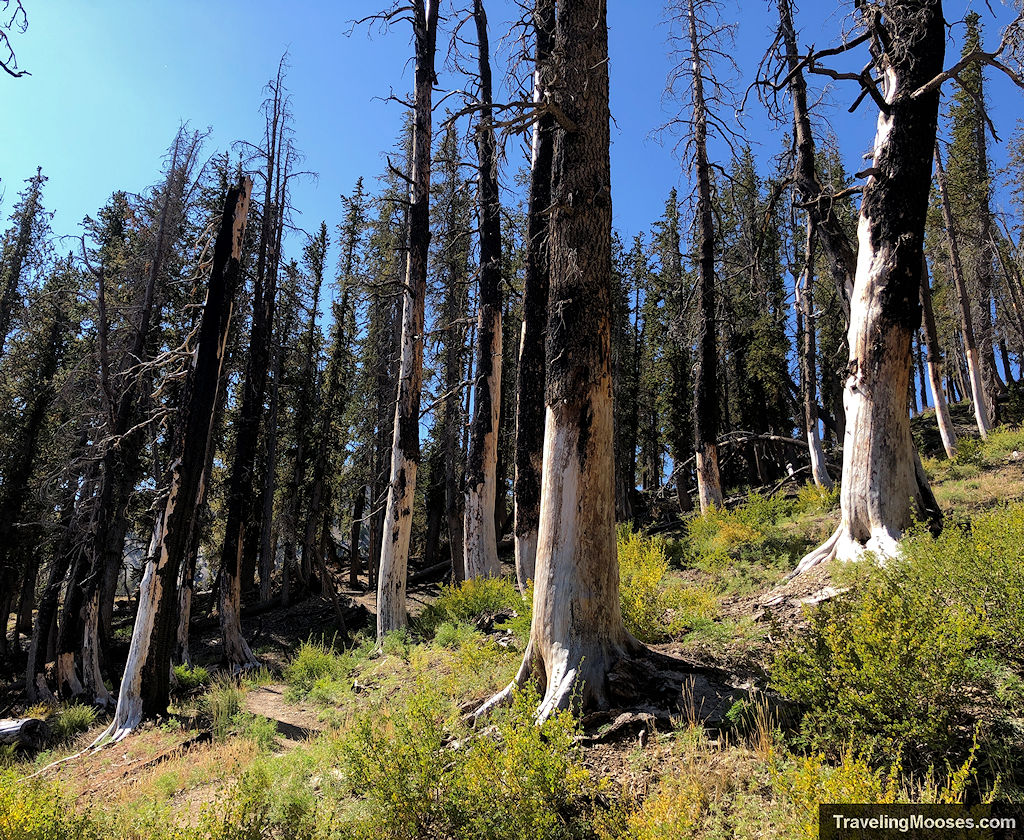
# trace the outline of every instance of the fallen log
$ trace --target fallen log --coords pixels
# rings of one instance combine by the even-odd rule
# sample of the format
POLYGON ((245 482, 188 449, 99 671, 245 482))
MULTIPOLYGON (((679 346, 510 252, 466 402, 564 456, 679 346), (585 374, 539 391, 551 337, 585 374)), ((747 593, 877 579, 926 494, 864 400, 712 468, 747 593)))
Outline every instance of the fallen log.
POLYGON ((50 735, 50 730, 45 720, 34 718, 0 720, 0 745, 11 745, 32 750, 37 750, 45 747, 50 735))

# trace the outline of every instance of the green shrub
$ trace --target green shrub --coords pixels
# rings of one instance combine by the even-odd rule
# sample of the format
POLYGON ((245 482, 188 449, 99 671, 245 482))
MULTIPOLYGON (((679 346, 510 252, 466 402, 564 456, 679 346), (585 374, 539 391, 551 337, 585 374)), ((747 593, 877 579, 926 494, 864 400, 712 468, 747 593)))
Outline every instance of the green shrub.
POLYGON ((203 706, 210 719, 214 737, 220 739, 226 737, 232 730, 232 721, 241 709, 244 693, 234 678, 226 675, 219 675, 213 679, 208 693, 203 697, 203 706))
POLYGON ((434 643, 439 646, 451 649, 458 649, 463 643, 479 637, 479 632, 472 626, 463 622, 452 622, 446 621, 438 625, 434 634, 434 643))
POLYGON ((984 462, 984 447, 983 442, 980 438, 962 437, 957 440, 957 447, 954 462, 959 465, 966 465, 981 466, 984 462))
POLYGON ((271 750, 276 746, 278 731, 275 722, 261 715, 257 715, 244 711, 238 711, 231 718, 231 728, 235 733, 256 743, 264 751, 271 750))
POLYGON ((495 713, 494 725, 483 730, 470 730, 456 719, 445 721, 449 711, 430 687, 424 686, 405 709, 364 717, 340 747, 350 790, 362 799, 353 833, 357 836, 415 840, 422 838, 486 838, 515 840, 580 837, 583 833, 594 788, 581 760, 578 725, 569 713, 557 713, 538 727, 534 717, 539 698, 534 690, 518 693, 510 709, 495 713))
POLYGON ((811 482, 807 482, 799 489, 795 503, 795 512, 808 514, 828 512, 837 509, 840 503, 840 488, 838 484, 834 484, 832 489, 828 489, 811 482))
POLYGON ((81 733, 87 730, 96 722, 97 712, 94 707, 82 705, 70 705, 58 709, 51 715, 47 719, 53 739, 58 742, 66 742, 71 740, 81 733))
POLYGON ((210 684, 211 675, 205 667, 199 666, 192 667, 182 664, 173 667, 174 678, 177 684, 177 692, 184 694, 191 694, 210 684))
POLYGON ((930 760, 951 747, 956 739, 956 727, 963 719, 967 700, 963 690, 968 659, 977 635, 977 621, 925 593, 911 589, 901 563, 894 563, 871 578, 853 597, 837 599, 824 605, 812 615, 810 631, 797 637, 776 654, 772 670, 773 687, 805 708, 800 730, 807 745, 833 754, 844 745, 855 744, 871 757, 881 759, 901 754, 930 760))
POLYGON ((438 598, 426 607, 413 624, 416 631, 425 638, 432 639, 442 623, 471 623, 482 616, 503 612, 528 613, 530 604, 519 593, 514 582, 507 578, 477 578, 454 585, 444 585, 438 598))
POLYGON ((39 780, 23 781, 12 771, 0 770, 0 836, 6 840, 96 840, 103 836, 87 814, 78 814, 73 800, 61 792, 58 786, 39 780))

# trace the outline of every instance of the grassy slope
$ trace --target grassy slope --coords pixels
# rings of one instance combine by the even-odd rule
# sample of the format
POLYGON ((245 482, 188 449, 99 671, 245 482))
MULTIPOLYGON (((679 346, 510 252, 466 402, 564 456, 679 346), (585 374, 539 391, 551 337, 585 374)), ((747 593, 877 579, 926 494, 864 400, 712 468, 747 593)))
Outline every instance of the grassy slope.
POLYGON ((921 534, 911 539, 907 571, 826 570, 779 588, 783 573, 833 526, 836 500, 805 488, 795 500, 755 497, 737 510, 694 521, 678 539, 653 540, 620 533, 624 611, 635 634, 677 656, 721 667, 753 685, 780 684, 803 703, 780 718, 763 703, 738 704, 727 729, 709 734, 680 716, 670 731, 640 731, 605 744, 567 716, 539 730, 530 721, 528 696, 487 730, 473 733, 460 721, 460 713, 503 685, 516 670, 528 626, 527 611, 509 583, 491 583, 447 594, 425 611, 413 633, 389 637, 380 655, 365 641, 344 652, 323 643, 305 643, 282 674, 258 673, 240 685, 197 674, 193 690, 179 698, 172 717, 121 744, 47 772, 41 784, 19 779, 87 743, 99 724, 74 738, 89 718, 69 713, 61 728, 66 742, 28 762, 9 755, 0 776, 0 836, 9 837, 351 837, 816 837, 817 803, 825 801, 942 801, 984 797, 1020 798, 1021 704, 1019 617, 995 607, 1014 594, 997 590, 966 607, 942 588, 969 555, 979 564, 1020 563, 998 536, 1024 519, 1024 466, 1012 454, 1024 448, 1024 433, 1004 430, 983 448, 969 444, 960 463, 926 462, 951 525, 940 544, 921 534), (896 682, 883 655, 872 665, 871 650, 897 659, 912 647, 921 679, 903 686, 907 696, 884 697, 877 686, 896 682), (930 670, 920 665, 932 652, 914 647, 917 635, 950 626, 960 629, 934 658, 954 665, 930 670), (832 689, 873 698, 844 708, 840 722, 821 712, 832 689), (950 554, 957 555, 942 581, 927 577, 950 554), (799 602, 831 594, 850 589, 813 610, 799 602), (919 695, 930 691, 928 706, 915 716, 919 695), (927 766, 905 758, 905 752, 927 756, 927 766), (835 667, 854 648, 856 664, 835 667), (979 524, 969 533, 955 527, 967 521, 979 524), (993 732, 1003 749, 990 750, 993 732))

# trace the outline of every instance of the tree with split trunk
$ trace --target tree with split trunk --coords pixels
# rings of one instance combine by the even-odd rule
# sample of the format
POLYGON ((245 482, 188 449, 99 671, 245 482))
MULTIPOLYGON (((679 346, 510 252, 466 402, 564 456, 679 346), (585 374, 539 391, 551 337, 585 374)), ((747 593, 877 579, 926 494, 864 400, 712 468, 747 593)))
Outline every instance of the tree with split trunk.
POLYGON ((422 381, 425 302, 430 232, 429 211, 432 128, 432 97, 435 78, 434 64, 439 0, 412 0, 415 60, 414 111, 407 261, 404 287, 398 391, 394 420, 390 475, 381 543, 377 597, 377 638, 407 625, 406 596, 407 574, 417 470, 420 458, 419 421, 422 381))
POLYGON ((522 592, 535 575, 540 508, 541 473, 543 460, 545 369, 545 345, 549 283, 549 213, 552 185, 552 169, 555 120, 553 113, 540 107, 547 101, 556 16, 556 3, 552 0, 537 0, 532 14, 535 43, 535 59, 533 100, 539 109, 533 126, 523 299, 523 319, 518 355, 514 465, 514 518, 515 558, 517 581, 522 592))
POLYGON ((611 703, 609 673, 621 659, 634 657, 639 647, 625 629, 620 612, 614 513, 613 423, 610 335, 611 277, 611 205, 606 4, 601 0, 583 0, 558 6, 545 107, 556 115, 549 238, 551 277, 548 314, 546 414, 537 559, 531 632, 520 670, 511 685, 483 705, 478 715, 509 699, 515 687, 535 678, 544 692, 537 714, 541 719, 577 700, 584 707, 606 707, 611 703))
POLYGON ((203 498, 208 452, 213 436, 216 409, 234 301, 241 275, 240 265, 251 191, 251 180, 246 177, 228 191, 213 251, 208 292, 195 344, 189 360, 173 431, 173 456, 166 478, 166 502, 156 519, 139 593, 139 606, 113 720, 95 744, 124 738, 139 725, 144 715, 165 714, 169 699, 171 654, 175 639, 177 603, 176 585, 179 569, 196 527, 199 502, 203 498))
POLYGON ((829 558, 856 559, 869 550, 879 557, 892 557, 898 550, 897 541, 918 511, 927 518, 936 512, 910 433, 908 391, 912 367, 911 340, 920 322, 920 295, 924 232, 931 175, 930 159, 920 151, 934 146, 938 113, 938 88, 929 86, 942 71, 945 35, 940 0, 902 1, 862 5, 857 15, 864 31, 855 41, 872 41, 871 72, 877 73, 879 81, 866 74, 861 77, 865 96, 871 96, 879 108, 872 161, 862 199, 858 225, 858 261, 851 304, 850 355, 845 390, 846 428, 841 489, 841 523, 828 541, 802 559, 794 574, 800 573, 829 558))
POLYGON ((486 14, 481 0, 474 0, 473 13, 477 34, 480 95, 476 142, 478 157, 478 207, 480 255, 477 326, 476 377, 473 392, 474 411, 470 429, 470 442, 465 479, 466 493, 465 518, 465 578, 470 579, 483 576, 494 577, 500 575, 495 520, 498 444, 501 399, 502 333, 501 269, 502 249, 498 179, 494 126, 490 56, 486 14))

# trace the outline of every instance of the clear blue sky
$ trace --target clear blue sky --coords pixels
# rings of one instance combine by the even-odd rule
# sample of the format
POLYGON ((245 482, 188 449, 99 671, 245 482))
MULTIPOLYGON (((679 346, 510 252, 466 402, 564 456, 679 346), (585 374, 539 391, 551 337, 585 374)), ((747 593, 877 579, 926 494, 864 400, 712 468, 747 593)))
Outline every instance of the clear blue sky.
MULTIPOLYGON (((29 32, 13 36, 21 66, 33 74, 20 80, 0 78, 3 138, 0 142, 0 177, 5 195, 0 212, 6 218, 23 181, 41 164, 49 177, 44 200, 57 213, 53 226, 58 234, 74 234, 83 215, 94 212, 114 189, 140 191, 158 179, 161 158, 180 121, 214 129, 206 151, 224 150, 234 139, 260 139, 262 89, 285 48, 292 54, 288 86, 292 94, 297 146, 306 154, 305 168, 317 171, 320 179, 296 186, 294 197, 301 225, 312 231, 323 217, 332 230, 340 218, 339 193, 349 191, 358 175, 371 180, 385 167, 380 151, 390 148, 402 119, 402 106, 377 100, 392 91, 404 95, 411 85, 409 25, 399 23, 388 35, 359 28, 348 38, 349 21, 377 10, 382 0, 310 0, 289 4, 259 0, 181 0, 174 2, 129 2, 125 0, 27 0, 29 32)), ((686 191, 689 183, 670 147, 648 137, 669 116, 660 99, 670 64, 661 0, 610 0, 613 130, 613 203, 617 227, 627 236, 648 229, 673 185, 686 191)), ((741 94, 767 43, 774 13, 765 0, 725 5, 725 16, 739 23, 734 53, 745 78, 736 85, 741 94)), ((848 167, 854 171, 873 134, 874 116, 867 104, 853 117, 843 116, 853 94, 842 88, 835 93, 834 125, 844 144, 848 167)), ((828 44, 841 29, 852 4, 826 14, 807 1, 799 19, 805 43, 828 44)), ((779 150, 782 130, 771 127, 753 98, 746 124, 762 167, 779 150)), ((1005 84, 991 85, 997 124, 1005 140, 1020 114, 1021 93, 1005 84)), ((499 41, 517 15, 509 0, 488 2, 493 42, 499 41)), ((979 4, 990 37, 999 27, 979 4)), ((947 19, 958 19, 962 4, 947 3, 947 19)), ((442 75, 441 87, 461 87, 461 81, 442 75)), ((514 162, 520 153, 510 146, 507 153, 514 162)), ((995 6, 1003 22, 1009 11, 995 6)), ((442 13, 452 5, 442 0, 442 13)))

